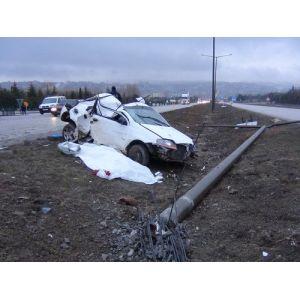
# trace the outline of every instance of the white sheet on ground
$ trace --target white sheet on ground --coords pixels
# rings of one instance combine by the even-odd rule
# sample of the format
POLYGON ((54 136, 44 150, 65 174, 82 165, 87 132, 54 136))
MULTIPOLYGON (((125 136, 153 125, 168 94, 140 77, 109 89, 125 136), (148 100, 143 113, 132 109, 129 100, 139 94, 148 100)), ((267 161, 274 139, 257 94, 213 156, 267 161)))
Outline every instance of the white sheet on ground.
MULTIPOLYGON (((75 153, 75 151, 73 154, 81 159, 85 164, 89 168, 93 170, 98 170, 97 175, 98 176, 109 180, 117 178, 121 178, 130 181, 139 182, 147 184, 153 184, 161 181, 163 176, 159 173, 153 175, 149 168, 138 163, 132 160, 126 156, 114 149, 106 146, 102 146, 89 143, 85 143, 80 145, 80 149, 75 153)), ((65 142, 58 145, 59 149, 65 153, 67 153, 61 149, 70 148, 75 150, 78 145, 70 142, 65 142)))

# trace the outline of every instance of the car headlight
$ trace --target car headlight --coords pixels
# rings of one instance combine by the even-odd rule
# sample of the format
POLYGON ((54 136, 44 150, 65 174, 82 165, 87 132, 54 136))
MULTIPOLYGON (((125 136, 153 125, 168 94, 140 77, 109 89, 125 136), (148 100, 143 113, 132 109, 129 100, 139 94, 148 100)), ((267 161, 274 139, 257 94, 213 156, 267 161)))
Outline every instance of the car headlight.
POLYGON ((166 139, 157 139, 156 143, 157 145, 168 149, 177 150, 177 146, 176 145, 173 141, 166 139))
POLYGON ((52 112, 56 112, 57 110, 57 108, 56 107, 52 107, 51 110, 52 112))

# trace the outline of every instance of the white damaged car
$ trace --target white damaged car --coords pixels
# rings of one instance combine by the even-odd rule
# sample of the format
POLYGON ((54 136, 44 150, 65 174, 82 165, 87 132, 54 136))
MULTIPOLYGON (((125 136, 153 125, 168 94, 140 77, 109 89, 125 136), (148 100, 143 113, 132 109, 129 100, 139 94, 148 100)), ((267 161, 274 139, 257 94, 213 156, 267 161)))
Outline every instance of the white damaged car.
POLYGON ((152 108, 145 104, 142 98, 138 98, 136 102, 122 105, 122 103, 111 94, 103 93, 88 99, 82 102, 73 107, 66 105, 61 112, 61 120, 68 123, 63 129, 63 136, 66 141, 76 142, 82 140, 87 140, 96 144, 110 146, 122 152, 127 155, 132 159, 144 165, 148 164, 151 156, 160 158, 164 160, 182 162, 194 154, 194 145, 192 139, 169 125, 169 123, 157 112, 152 108))

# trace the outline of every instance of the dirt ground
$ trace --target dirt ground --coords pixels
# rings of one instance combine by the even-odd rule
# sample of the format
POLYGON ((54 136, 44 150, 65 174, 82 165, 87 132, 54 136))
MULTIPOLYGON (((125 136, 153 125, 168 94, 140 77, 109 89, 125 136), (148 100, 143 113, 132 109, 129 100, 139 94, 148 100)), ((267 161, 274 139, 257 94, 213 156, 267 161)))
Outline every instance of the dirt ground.
MULTIPOLYGON (((126 240, 137 217, 137 208, 121 204, 119 198, 129 196, 134 197, 140 209, 148 213, 157 214, 170 204, 174 197, 174 190, 182 168, 181 164, 170 164, 159 161, 152 161, 150 167, 153 172, 162 171, 165 182, 151 186, 120 180, 110 181, 96 177, 76 158, 63 155, 57 148, 58 141, 40 140, 16 145, 0 151, 0 261, 136 261, 140 260, 131 250, 130 241, 126 240)), ((189 217, 184 221, 190 240, 190 261, 300 261, 300 229, 299 225, 300 205, 300 125, 290 125, 269 129, 259 138, 189 217)), ((253 133, 254 129, 211 128, 202 128, 203 122, 210 124, 234 124, 251 116, 259 121, 259 125, 270 124, 275 120, 229 107, 217 106, 215 114, 211 114, 208 104, 163 114, 173 126, 194 138, 200 129, 198 144, 198 157, 188 162, 177 194, 181 195, 190 188, 253 133)))

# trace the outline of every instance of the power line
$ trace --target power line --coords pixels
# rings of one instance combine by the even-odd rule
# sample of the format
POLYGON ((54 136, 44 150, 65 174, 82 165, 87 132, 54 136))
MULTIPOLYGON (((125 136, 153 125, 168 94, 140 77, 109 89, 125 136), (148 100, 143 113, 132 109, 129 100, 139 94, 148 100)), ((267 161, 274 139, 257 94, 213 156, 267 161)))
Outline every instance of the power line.
POLYGON ((217 56, 215 54, 215 39, 213 36, 213 55, 210 55, 202 54, 202 56, 213 58, 212 73, 212 96, 211 107, 212 111, 214 111, 215 105, 216 87, 217 71, 217 67, 218 59, 224 57, 231 56, 232 54, 221 55, 217 56))

